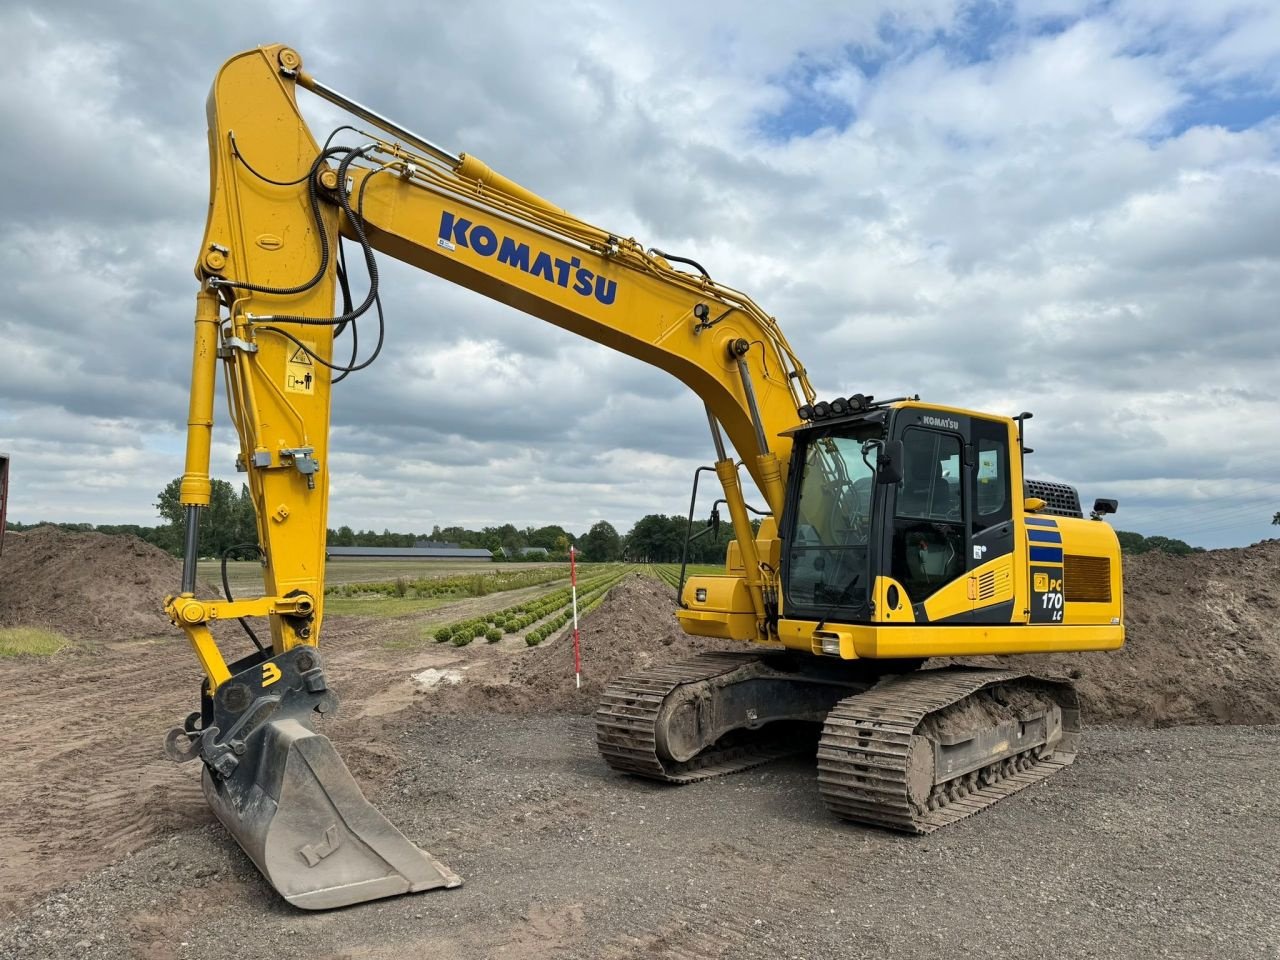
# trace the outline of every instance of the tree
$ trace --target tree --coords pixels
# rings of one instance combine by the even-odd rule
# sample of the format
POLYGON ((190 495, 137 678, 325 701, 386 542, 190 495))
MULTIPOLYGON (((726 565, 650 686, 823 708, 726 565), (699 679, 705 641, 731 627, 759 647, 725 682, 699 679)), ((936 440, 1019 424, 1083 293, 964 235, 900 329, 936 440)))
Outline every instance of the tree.
POLYGON ((504 548, 514 553, 528 544, 523 533, 512 524, 508 523, 497 527, 485 527, 483 531, 485 538, 485 545, 491 549, 504 548), (496 545, 490 546, 493 539, 497 541, 496 545))
POLYGON ((683 518, 651 514, 638 520, 628 535, 628 552, 630 560, 644 562, 675 562, 680 560, 685 522, 683 518))
POLYGON ((619 559, 623 553, 621 539, 615 528, 607 521, 602 520, 595 523, 581 539, 582 552, 585 559, 594 562, 607 562, 619 559))
POLYGON ((1272 523, 1274 525, 1280 525, 1280 512, 1278 512, 1273 516, 1272 523))
POLYGON ((1176 555, 1185 555, 1195 552, 1203 552, 1203 548, 1192 546, 1181 540, 1158 535, 1149 537, 1130 531, 1117 531, 1116 535, 1124 554, 1141 554, 1151 552, 1161 552, 1176 555))
MULTIPOLYGON (((239 496, 230 482, 212 479, 209 505, 200 511, 200 553, 206 556, 220 556, 224 550, 238 544, 256 544, 258 540, 251 497, 246 485, 242 485, 239 496)), ((159 515, 169 523, 169 535, 165 539, 173 544, 172 549, 180 550, 185 531, 185 509, 181 503, 181 476, 171 481, 158 495, 155 505, 159 515)))
POLYGON ((535 529, 526 527, 525 534, 528 546, 542 547, 553 553, 564 552, 567 556, 568 544, 572 542, 572 537, 561 527, 554 524, 535 529), (563 540, 565 550, 561 551, 560 547, 563 540))
POLYGON ((1128 531, 1116 531, 1116 535, 1123 554, 1137 554, 1145 552, 1148 548, 1145 545, 1145 537, 1139 533, 1128 531))

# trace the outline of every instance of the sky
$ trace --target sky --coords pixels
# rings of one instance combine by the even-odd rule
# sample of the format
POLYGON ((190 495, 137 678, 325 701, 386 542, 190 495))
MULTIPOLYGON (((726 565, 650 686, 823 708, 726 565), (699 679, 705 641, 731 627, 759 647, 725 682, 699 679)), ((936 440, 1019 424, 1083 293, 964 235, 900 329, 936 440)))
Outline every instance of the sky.
MULTIPOLYGON (((1076 484, 1083 500, 1118 498, 1117 527, 1213 547, 1240 545, 1280 533, 1269 521, 1280 505, 1280 3, 1261 2, 868 0, 806 3, 384 3, 362 7, 325 0, 209 4, 0 2, 7 55, 0 61, 0 132, 10 156, 0 206, 0 450, 13 456, 10 519, 155 524, 155 496, 182 468, 195 277, 208 193, 204 101, 217 68, 236 51, 279 41, 297 48, 315 77, 455 152, 466 151, 585 220, 695 259, 774 313, 821 395, 919 393, 925 400, 1012 415, 1029 409, 1027 475, 1076 484)), ((330 526, 429 532, 434 525, 559 524, 578 534, 602 518, 624 531, 645 513, 684 513, 694 468, 714 459, 701 401, 667 374, 383 257, 388 346, 373 368, 335 387, 330 526)), ((233 483, 236 443, 220 401, 213 470, 233 483)), ((332 108, 304 103, 322 131, 332 108)))

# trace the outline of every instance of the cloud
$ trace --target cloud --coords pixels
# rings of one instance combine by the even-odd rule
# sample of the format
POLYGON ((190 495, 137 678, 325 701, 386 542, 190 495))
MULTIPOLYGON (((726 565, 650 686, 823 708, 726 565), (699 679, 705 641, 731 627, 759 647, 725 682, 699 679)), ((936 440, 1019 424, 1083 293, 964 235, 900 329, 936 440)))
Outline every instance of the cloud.
MULTIPOLYGON (((1121 497, 1120 525, 1213 545, 1265 537, 1280 491, 1266 438, 1280 430, 1276 382, 1280 120, 1276 115, 1280 37, 1274 4, 1130 0, 979 7, 946 1, 817 4, 801 15, 778 4, 612 5, 580 0, 550 12, 519 3, 464 7, 440 17, 401 3, 361 17, 332 2, 262 6, 229 1, 212 14, 170 4, 11 6, 0 122, 24 152, 10 172, 0 223, 0 445, 15 455, 14 517, 149 522, 155 493, 181 469, 196 255, 206 207, 204 96, 222 58, 257 43, 292 42, 317 77, 453 150, 466 150, 589 221, 694 258, 774 312, 822 393, 923 394, 927 399, 1012 413, 1032 408, 1033 475, 1080 483, 1083 494, 1121 497)), ((559 523, 578 532, 603 518, 624 529, 645 512, 683 512, 693 468, 711 457, 701 402, 668 375, 383 257, 388 333, 384 356, 334 391, 332 525, 427 530, 434 524, 559 523)), ((237 443, 223 421, 214 440, 217 469, 229 480, 237 443)), ((303 106, 318 131, 336 122, 336 112, 311 97, 303 106)))

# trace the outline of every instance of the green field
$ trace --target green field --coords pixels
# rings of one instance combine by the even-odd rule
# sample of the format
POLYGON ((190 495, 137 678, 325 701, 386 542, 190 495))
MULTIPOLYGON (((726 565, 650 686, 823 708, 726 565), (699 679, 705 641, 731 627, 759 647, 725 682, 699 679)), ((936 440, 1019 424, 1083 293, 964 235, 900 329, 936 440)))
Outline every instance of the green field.
MULTIPOLYGON (((413 579, 436 578, 478 573, 491 574, 496 572, 551 567, 562 568, 568 577, 568 563, 524 563, 512 564, 477 561, 403 560, 384 560, 360 558, 334 558, 326 564, 326 586, 334 586, 395 580, 402 577, 413 579)), ((238 597, 260 594, 262 587, 262 567, 255 561, 238 560, 228 562, 228 577, 233 594, 238 597)), ((220 585, 220 561, 206 560, 199 563, 198 569, 201 580, 211 585, 220 585)))
MULTIPOLYGON (((679 563, 667 563, 663 564, 650 564, 647 570, 674 588, 678 587, 681 567, 679 563)), ((686 571, 686 578, 696 575, 722 575, 726 572, 722 564, 688 564, 686 571)))

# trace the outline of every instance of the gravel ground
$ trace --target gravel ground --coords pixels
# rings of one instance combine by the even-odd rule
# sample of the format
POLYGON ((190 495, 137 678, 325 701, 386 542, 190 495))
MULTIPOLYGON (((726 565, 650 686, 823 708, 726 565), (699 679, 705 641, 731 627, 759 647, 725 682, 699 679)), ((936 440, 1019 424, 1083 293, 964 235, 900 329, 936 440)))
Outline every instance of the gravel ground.
POLYGON ((1154 730, 1090 730, 1080 760, 1055 778, 928 838, 909 838, 838 823, 821 808, 811 762, 796 760, 678 789, 609 774, 595 755, 588 717, 483 715, 418 719, 391 744, 402 763, 371 795, 406 833, 465 877, 464 887, 318 914, 295 911, 274 895, 220 827, 197 827, 154 843, 39 903, 0 931, 0 956, 8 958, 260 958, 539 957, 930 958, 981 955, 1014 958, 1280 958, 1280 835, 1276 797, 1280 776, 1280 727, 1191 727, 1154 730))

